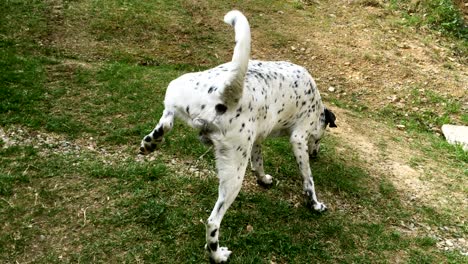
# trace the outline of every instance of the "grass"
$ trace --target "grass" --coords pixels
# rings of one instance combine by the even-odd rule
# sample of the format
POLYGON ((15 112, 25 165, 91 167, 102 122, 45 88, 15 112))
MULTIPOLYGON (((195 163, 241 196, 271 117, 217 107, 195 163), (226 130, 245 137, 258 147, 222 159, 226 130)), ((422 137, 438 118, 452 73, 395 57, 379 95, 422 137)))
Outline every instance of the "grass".
MULTIPOLYGON (((451 47, 454 55, 457 56, 462 63, 466 63, 466 57, 468 53, 468 26, 459 7, 454 3, 459 1, 459 5, 464 5, 463 1, 443 0, 425 0, 421 1, 397 0, 399 1, 393 0, 390 3, 390 9, 399 10, 402 12, 403 21, 401 23, 410 27, 415 27, 423 30, 428 29, 439 32, 445 36, 452 38, 451 47)), ((453 66, 448 65, 448 69, 453 66)))
MULTIPOLYGON (((219 19, 225 10, 241 5, 254 21, 277 23, 253 14, 260 12, 275 14, 279 9, 294 13, 300 2, 268 1, 227 2, 163 1, 92 1, 66 2, 57 6, 41 1, 5 1, 0 4, 4 21, 0 26, 1 129, 9 135, 0 144, 0 259, 2 263, 24 262, 47 263, 67 262, 104 263, 138 262, 167 263, 200 263, 206 261, 203 220, 207 218, 214 204, 217 191, 217 179, 205 171, 214 171, 213 155, 203 146, 198 142, 196 133, 179 122, 160 150, 148 159, 136 159, 139 141, 154 125, 161 112, 165 88, 170 81, 184 72, 200 70, 230 58, 232 33, 219 19)), ((223 221, 220 242, 234 250, 231 263, 356 263, 390 263, 402 260, 409 263, 464 261, 464 257, 457 253, 443 253, 436 249, 434 240, 424 235, 404 233, 398 225, 416 216, 433 225, 450 225, 452 219, 429 208, 407 206, 394 185, 383 176, 376 177, 363 168, 363 161, 349 153, 335 151, 341 143, 331 136, 324 140, 319 161, 311 163, 319 195, 330 207, 330 211, 322 215, 315 214, 304 205, 301 179, 287 140, 278 139, 265 142, 265 167, 279 182, 268 191, 257 187, 251 174, 247 174, 245 187, 223 221)), ((266 44, 275 47, 286 46, 291 39, 269 27, 263 30, 261 23, 253 23, 259 27, 254 29, 272 37, 266 44)), ((447 105, 446 112, 460 112, 459 105, 447 105)), ((437 96, 428 94, 429 102, 441 103, 437 96)), ((462 153, 456 152, 456 159, 466 160, 462 153)))
MULTIPOLYGON (((1 195, 15 204, 2 206, 2 218, 9 223, 6 230, 17 230, 18 239, 4 232, 0 241, 4 247, 3 258, 8 261, 27 257, 26 248, 37 244, 43 235, 45 240, 40 246, 43 250, 34 260, 38 262, 47 262, 64 253, 68 262, 100 260, 114 262, 141 260, 161 262, 169 261, 200 262, 205 258, 202 248, 204 227, 198 220, 206 218, 207 211, 211 208, 216 190, 215 178, 197 179, 171 170, 161 161, 139 163, 132 160, 116 160, 117 164, 110 166, 90 153, 83 153, 79 156, 51 154, 42 158, 28 147, 5 151, 2 155, 2 165, 10 171, 10 176, 1 179, 3 183, 13 182, 15 186, 1 195), (62 233, 61 228, 71 225, 78 236, 70 238, 64 245, 77 245, 80 249, 74 252, 63 252, 54 243, 55 236, 62 233), (21 170, 18 156, 28 160, 34 159, 36 164, 28 173, 12 181, 13 175, 21 175, 21 170), (29 186, 33 186, 34 195, 21 190, 29 186), (79 214, 78 218, 70 219, 69 213, 79 214), (14 217, 18 221, 10 222, 7 218, 14 217), (35 206, 25 206, 33 200, 35 206), (21 197, 12 198, 13 192, 21 197), (82 241, 94 241, 84 245, 82 241), (60 184, 54 189, 50 188, 55 184, 60 184), (87 209, 87 218, 82 214, 87 209), (79 179, 68 182, 75 177, 79 179)), ((267 160, 268 165, 273 162, 280 168, 285 168, 277 175, 281 184, 267 191, 259 189, 241 193, 224 221, 223 236, 236 251, 232 261, 236 263, 253 263, 267 258, 291 262, 304 263, 311 259, 322 261, 385 261, 386 257, 382 252, 405 249, 413 239, 391 231, 395 216, 406 218, 410 212, 402 213, 396 192, 389 182, 375 183, 363 170, 335 161, 333 152, 327 151, 320 163, 328 163, 327 168, 314 163, 315 176, 322 192, 331 192, 335 197, 330 200, 345 200, 355 209, 319 216, 303 206, 296 207, 287 198, 292 193, 301 196, 297 169, 291 166, 292 155, 272 154, 267 160), (377 214, 371 219, 353 219, 350 214, 356 210, 370 210, 377 214), (374 257, 360 255, 363 249, 367 252, 373 252, 374 257), (255 231, 249 232, 244 228, 249 224, 253 225, 255 231)), ((269 142, 269 149, 283 147, 287 142, 281 140, 269 142)), ((337 143, 325 142, 327 146, 337 143)))
POLYGON ((466 125, 462 119, 458 120, 460 115, 462 114, 461 105, 458 99, 441 96, 434 91, 415 88, 413 88, 405 99, 406 102, 404 107, 397 107, 396 105, 390 104, 380 110, 381 116, 390 117, 397 123, 404 125, 409 129, 420 132, 433 132, 435 127, 440 127, 444 124, 451 123, 456 123, 460 122, 460 125, 466 125))
POLYGON ((466 41, 468 38, 468 29, 466 24, 460 11, 452 0, 436 0, 414 1, 408 1, 391 1, 391 6, 394 8, 398 8, 404 11, 407 23, 412 26, 422 27, 427 26, 433 29, 438 30, 444 33, 449 34, 466 41))

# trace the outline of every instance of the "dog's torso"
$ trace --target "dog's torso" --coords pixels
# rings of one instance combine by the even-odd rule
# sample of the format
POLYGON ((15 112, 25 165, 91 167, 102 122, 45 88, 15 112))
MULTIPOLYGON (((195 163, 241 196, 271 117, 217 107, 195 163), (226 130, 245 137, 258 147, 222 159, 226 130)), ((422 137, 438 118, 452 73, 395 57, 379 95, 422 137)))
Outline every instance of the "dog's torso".
POLYGON ((227 63, 206 71, 186 74, 175 80, 169 86, 165 98, 166 109, 174 109, 176 116, 184 120, 190 125, 201 130, 204 137, 208 137, 213 141, 222 141, 228 138, 236 138, 241 137, 252 142, 261 141, 270 135, 275 136, 288 135, 292 130, 301 129, 314 138, 320 138, 325 122, 323 114, 324 108, 316 84, 305 68, 288 62, 272 62, 251 60, 249 63, 245 78, 243 94, 238 104, 233 107, 225 106, 221 101, 219 91, 231 72, 232 64, 227 63))

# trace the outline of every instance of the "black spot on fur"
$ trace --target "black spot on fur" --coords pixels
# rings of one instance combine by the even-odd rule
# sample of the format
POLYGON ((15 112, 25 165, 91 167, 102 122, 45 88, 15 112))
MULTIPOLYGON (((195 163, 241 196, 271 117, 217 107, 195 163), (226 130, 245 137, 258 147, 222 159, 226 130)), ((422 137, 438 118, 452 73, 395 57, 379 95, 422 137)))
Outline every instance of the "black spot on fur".
POLYGON ((216 88, 213 86, 211 86, 208 90, 208 92, 209 94, 213 92, 213 90, 214 92, 216 88))
POLYGON ((223 104, 217 104, 215 107, 215 109, 217 113, 217 114, 221 115, 225 113, 227 110, 227 106, 223 104))
POLYGON ((205 107, 205 105, 201 105, 201 106, 202 111, 205 107))
POLYGON ((209 247, 211 251, 217 251, 218 247, 218 242, 213 242, 209 244, 209 247))
POLYGON ((163 128, 162 126, 160 127, 153 132, 153 138, 157 139, 158 138, 162 136, 163 136, 164 130, 163 132, 163 128))
POLYGON ((217 210, 218 212, 219 213, 224 204, 224 202, 221 202, 217 210))
POLYGON ((188 113, 190 116, 190 109, 188 105, 186 108, 187 115, 188 113))
POLYGON ((210 234, 211 237, 214 237, 215 236, 218 229, 214 229, 210 234))
POLYGON ((147 142, 150 142, 151 141, 151 137, 150 136, 146 136, 144 140, 147 142))

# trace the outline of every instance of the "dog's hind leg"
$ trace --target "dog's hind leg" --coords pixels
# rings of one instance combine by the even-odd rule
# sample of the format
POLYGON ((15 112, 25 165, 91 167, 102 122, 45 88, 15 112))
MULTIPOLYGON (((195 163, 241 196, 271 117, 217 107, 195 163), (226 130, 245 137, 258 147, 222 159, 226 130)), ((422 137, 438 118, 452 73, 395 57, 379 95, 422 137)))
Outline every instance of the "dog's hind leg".
POLYGON ((262 186, 267 186, 271 185, 272 181, 272 176, 264 173, 263 160, 262 153, 261 144, 256 142, 253 146, 252 151, 251 160, 251 164, 252 170, 255 174, 256 175, 258 184, 262 186))
POLYGON ((304 184, 304 191, 310 201, 312 206, 315 211, 322 212, 326 210, 326 206, 322 203, 318 201, 315 190, 314 182, 313 180, 309 162, 309 157, 307 140, 303 138, 307 138, 307 134, 299 132, 293 132, 291 135, 290 141, 292 145, 294 154, 302 175, 304 184))
POLYGON ((169 110, 164 110, 163 114, 161 118, 156 126, 151 133, 145 136, 141 142, 140 150, 140 154, 144 154, 145 155, 155 150, 158 144, 162 143, 164 134, 168 132, 172 129, 174 120, 174 112, 169 110))
POLYGON ((241 188, 250 153, 250 150, 243 146, 229 146, 223 145, 222 147, 215 145, 216 149, 217 165, 219 181, 218 198, 211 214, 207 221, 206 230, 206 247, 210 254, 210 261, 213 263, 221 263, 226 261, 231 253, 226 247, 219 247, 219 237, 220 225, 224 215, 237 196, 241 188))

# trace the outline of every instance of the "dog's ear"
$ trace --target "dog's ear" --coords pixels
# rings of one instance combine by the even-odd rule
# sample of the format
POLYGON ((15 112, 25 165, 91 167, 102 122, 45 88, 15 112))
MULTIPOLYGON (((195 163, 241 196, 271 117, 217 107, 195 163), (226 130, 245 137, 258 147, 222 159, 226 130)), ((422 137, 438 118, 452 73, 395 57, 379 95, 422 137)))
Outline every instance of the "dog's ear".
POLYGON ((324 113, 325 111, 325 125, 328 125, 329 123, 329 127, 337 127, 337 125, 335 123, 336 118, 333 112, 325 108, 324 113))

